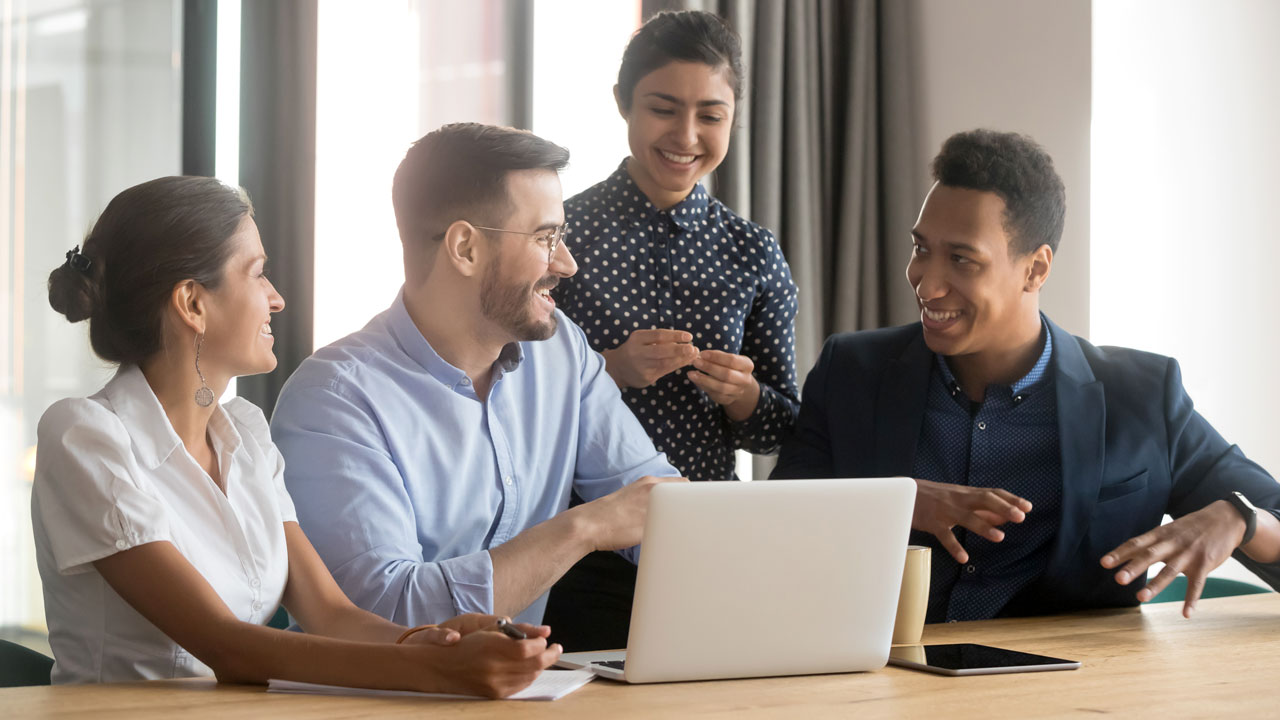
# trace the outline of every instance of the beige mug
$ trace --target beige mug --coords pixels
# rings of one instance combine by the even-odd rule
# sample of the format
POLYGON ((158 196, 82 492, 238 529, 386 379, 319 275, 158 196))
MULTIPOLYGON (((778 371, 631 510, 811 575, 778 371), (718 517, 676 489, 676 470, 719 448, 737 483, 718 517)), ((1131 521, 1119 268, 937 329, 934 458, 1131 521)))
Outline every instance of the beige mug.
POLYGON ((905 565, 892 638, 892 645, 914 645, 920 643, 927 611, 931 571, 931 548, 925 546, 911 545, 907 547, 905 565))

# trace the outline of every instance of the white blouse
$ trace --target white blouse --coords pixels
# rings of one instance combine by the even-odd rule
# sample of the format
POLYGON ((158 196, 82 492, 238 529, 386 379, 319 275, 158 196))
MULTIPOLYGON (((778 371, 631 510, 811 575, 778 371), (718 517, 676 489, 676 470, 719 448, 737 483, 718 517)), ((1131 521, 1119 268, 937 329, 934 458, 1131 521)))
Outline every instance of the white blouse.
POLYGON ((297 519, 283 482, 284 461, 271 441, 267 423, 257 407, 239 397, 214 410, 208 429, 226 490, 225 495, 185 449, 141 371, 135 366, 123 366, 103 389, 89 398, 66 399, 53 404, 40 420, 32 506, 35 541, 54 662, 53 683, 113 682, 208 675, 213 672, 184 650, 124 601, 94 568, 94 561, 149 542, 171 542, 205 579, 241 621, 265 624, 277 609, 287 580, 288 560, 283 524, 297 519))

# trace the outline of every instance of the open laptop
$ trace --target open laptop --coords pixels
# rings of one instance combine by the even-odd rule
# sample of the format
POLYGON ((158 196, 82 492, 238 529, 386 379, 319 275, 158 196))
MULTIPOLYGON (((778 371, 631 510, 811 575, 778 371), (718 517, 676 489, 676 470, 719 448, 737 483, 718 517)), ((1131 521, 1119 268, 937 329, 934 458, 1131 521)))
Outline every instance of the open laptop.
POLYGON ((565 667, 588 667, 603 677, 639 683, 863 671, 884 667, 888 657, 915 496, 915 482, 906 478, 662 484, 652 489, 626 651, 567 653, 559 661, 565 667))

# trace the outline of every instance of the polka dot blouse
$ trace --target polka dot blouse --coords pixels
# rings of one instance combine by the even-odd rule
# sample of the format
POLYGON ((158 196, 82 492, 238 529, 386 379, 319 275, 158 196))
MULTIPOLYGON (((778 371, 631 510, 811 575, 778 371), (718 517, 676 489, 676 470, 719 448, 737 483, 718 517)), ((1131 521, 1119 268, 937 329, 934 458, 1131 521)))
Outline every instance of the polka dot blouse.
POLYGON ((583 328, 593 348, 599 351, 620 346, 633 330, 660 328, 690 331, 695 347, 744 355, 752 359, 762 395, 753 415, 741 422, 731 421, 718 404, 687 379, 684 368, 661 378, 652 387, 623 389, 623 398, 673 465, 692 480, 734 480, 734 449, 773 453, 794 425, 799 402, 794 359, 794 320, 797 308, 796 286, 773 233, 736 215, 699 185, 682 202, 666 210, 657 210, 632 181, 623 164, 609 178, 566 201, 565 208, 570 230, 567 241, 580 268, 576 275, 561 282, 553 294, 559 308, 583 328))

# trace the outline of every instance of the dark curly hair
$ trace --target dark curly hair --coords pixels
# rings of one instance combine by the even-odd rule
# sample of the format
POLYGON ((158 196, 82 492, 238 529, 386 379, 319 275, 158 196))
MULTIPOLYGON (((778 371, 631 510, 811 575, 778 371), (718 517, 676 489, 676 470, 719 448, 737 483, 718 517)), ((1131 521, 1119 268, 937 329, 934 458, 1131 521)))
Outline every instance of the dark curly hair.
POLYGON ((107 362, 140 364, 162 348, 164 307, 176 284, 192 279, 210 289, 216 289, 224 278, 224 268, 235 247, 228 241, 245 217, 252 217, 253 206, 243 190, 206 177, 173 176, 154 179, 122 191, 111 200, 83 242, 83 266, 75 268, 70 260, 52 271, 47 282, 50 306, 73 323, 88 319, 90 342, 95 353, 107 362))
POLYGON ((731 75, 730 82, 736 102, 741 100, 745 73, 742 61, 741 42, 739 36, 723 19, 712 13, 700 11, 660 12, 646 22, 633 36, 624 52, 618 76, 618 96, 624 109, 631 110, 634 88, 644 76, 674 61, 697 62, 716 68, 726 67, 731 75))
POLYGON ((1020 256, 1032 252, 1042 245, 1047 245, 1056 253, 1063 229, 1065 210, 1065 188, 1048 153, 1030 137, 1016 133, 979 129, 955 134, 946 140, 932 164, 933 179, 946 186, 993 192, 1005 201, 1004 228, 1010 237, 1010 251, 1020 256))

